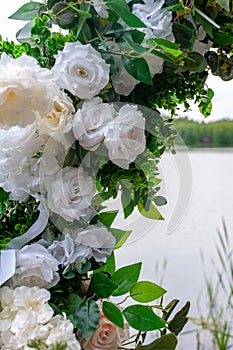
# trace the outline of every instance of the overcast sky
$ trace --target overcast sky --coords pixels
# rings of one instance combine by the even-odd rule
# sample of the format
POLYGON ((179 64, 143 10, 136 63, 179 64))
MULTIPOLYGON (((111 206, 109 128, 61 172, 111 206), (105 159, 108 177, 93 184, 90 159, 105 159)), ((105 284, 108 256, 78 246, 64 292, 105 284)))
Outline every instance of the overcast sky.
MULTIPOLYGON (((226 82, 222 81, 219 77, 217 77, 210 75, 207 81, 208 86, 214 90, 215 94, 213 101, 213 108, 211 116, 207 119, 210 121, 227 117, 233 119, 233 80, 226 82)), ((9 0, 7 3, 5 2, 1 9, 0 16, 0 33, 4 39, 15 40, 15 33, 21 28, 22 28, 25 22, 13 20, 8 19, 8 15, 9 16, 19 8, 19 7, 28 2, 27 0, 9 0)), ((187 113, 190 118, 201 121, 203 118, 199 112, 197 107, 192 105, 192 112, 187 113)))

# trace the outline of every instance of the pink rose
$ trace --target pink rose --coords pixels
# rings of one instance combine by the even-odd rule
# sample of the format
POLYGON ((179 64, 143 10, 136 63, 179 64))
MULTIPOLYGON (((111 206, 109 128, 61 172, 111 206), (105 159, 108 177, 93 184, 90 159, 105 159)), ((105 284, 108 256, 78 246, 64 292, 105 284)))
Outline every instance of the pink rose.
POLYGON ((122 329, 114 324, 106 318, 102 312, 100 306, 100 319, 99 326, 93 334, 90 340, 87 343, 85 339, 82 335, 80 337, 78 334, 78 339, 83 350, 117 350, 121 345, 123 341, 129 338, 128 324, 125 324, 125 329, 122 329))

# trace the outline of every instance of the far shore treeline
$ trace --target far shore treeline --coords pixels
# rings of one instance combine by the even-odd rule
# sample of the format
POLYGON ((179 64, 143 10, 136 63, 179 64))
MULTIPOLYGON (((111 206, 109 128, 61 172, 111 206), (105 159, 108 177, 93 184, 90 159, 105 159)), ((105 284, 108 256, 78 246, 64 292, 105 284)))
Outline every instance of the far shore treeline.
POLYGON ((195 147, 233 147, 233 120, 224 120, 206 123, 200 123, 190 120, 186 118, 180 118, 175 120, 174 125, 179 134, 186 146, 195 147))

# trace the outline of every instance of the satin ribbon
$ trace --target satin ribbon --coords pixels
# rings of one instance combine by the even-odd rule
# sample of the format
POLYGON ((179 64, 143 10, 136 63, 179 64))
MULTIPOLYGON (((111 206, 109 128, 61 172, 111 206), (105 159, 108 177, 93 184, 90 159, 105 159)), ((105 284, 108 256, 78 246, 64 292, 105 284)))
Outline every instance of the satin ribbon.
POLYGON ((16 262, 16 251, 20 249, 43 232, 47 225, 49 217, 42 203, 40 202, 38 209, 40 213, 36 221, 22 236, 12 239, 8 244, 5 250, 0 251, 0 286, 4 283, 11 277, 15 274, 16 262))

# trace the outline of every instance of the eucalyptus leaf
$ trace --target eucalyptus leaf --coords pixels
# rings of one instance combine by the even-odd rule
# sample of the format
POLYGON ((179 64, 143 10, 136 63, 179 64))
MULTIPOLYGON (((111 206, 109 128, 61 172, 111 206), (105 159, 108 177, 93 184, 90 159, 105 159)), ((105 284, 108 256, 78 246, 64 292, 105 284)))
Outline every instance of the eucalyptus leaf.
POLYGON ((69 7, 67 3, 62 2, 58 2, 53 6, 52 11, 56 16, 56 17, 58 24, 63 25, 61 26, 66 26, 70 24, 74 21, 75 17, 75 13, 73 9, 70 7, 69 7))
POLYGON ((150 307, 142 305, 133 305, 126 307, 123 311, 123 313, 129 325, 133 328, 140 331, 150 331, 160 329, 165 327, 165 325, 163 321, 152 311, 150 307))
POLYGON ((167 291, 158 285, 149 281, 139 281, 132 286, 130 290, 130 294, 131 298, 138 302, 147 303, 155 300, 163 296, 166 292, 167 291))
POLYGON ((98 305, 92 300, 84 300, 79 306, 76 310, 76 314, 74 316, 76 326, 81 332, 87 341, 90 339, 93 333, 97 328, 99 324, 100 317, 100 313, 98 305))
POLYGON ((199 72, 199 73, 203 71, 207 68, 207 62, 206 60, 200 53, 196 52, 189 52, 186 59, 184 64, 186 69, 187 69, 194 72, 199 72))
POLYGON ((46 9, 45 5, 43 3, 35 2, 29 2, 20 7, 17 11, 7 18, 12 19, 26 21, 30 21, 34 19, 36 17, 38 17, 41 9, 44 8, 46 9))
POLYGON ((174 350, 176 347, 178 343, 178 341, 175 335, 171 333, 161 336, 160 338, 156 339, 151 343, 147 345, 140 345, 135 348, 135 350, 174 350))
POLYGON ((124 329, 124 320, 123 315, 120 309, 114 304, 110 302, 106 301, 104 301, 102 307, 103 312, 106 317, 113 323, 117 325, 119 327, 123 329, 124 329))
POLYGON ((76 315, 77 311, 78 307, 79 308, 83 301, 81 297, 79 295, 75 294, 70 294, 68 297, 67 301, 68 305, 67 307, 68 311, 68 313, 72 315, 76 315))
POLYGON ((118 286, 114 283, 112 281, 105 273, 101 272, 96 272, 98 273, 93 274, 91 280, 92 289, 97 296, 101 298, 108 298, 117 287, 118 286))
POLYGON ((141 262, 130 265, 126 266, 125 266, 117 270, 112 276, 112 282, 116 284, 118 286, 116 290, 111 294, 114 296, 119 296, 124 294, 130 291, 131 287, 136 283, 139 277, 142 263, 141 262))

